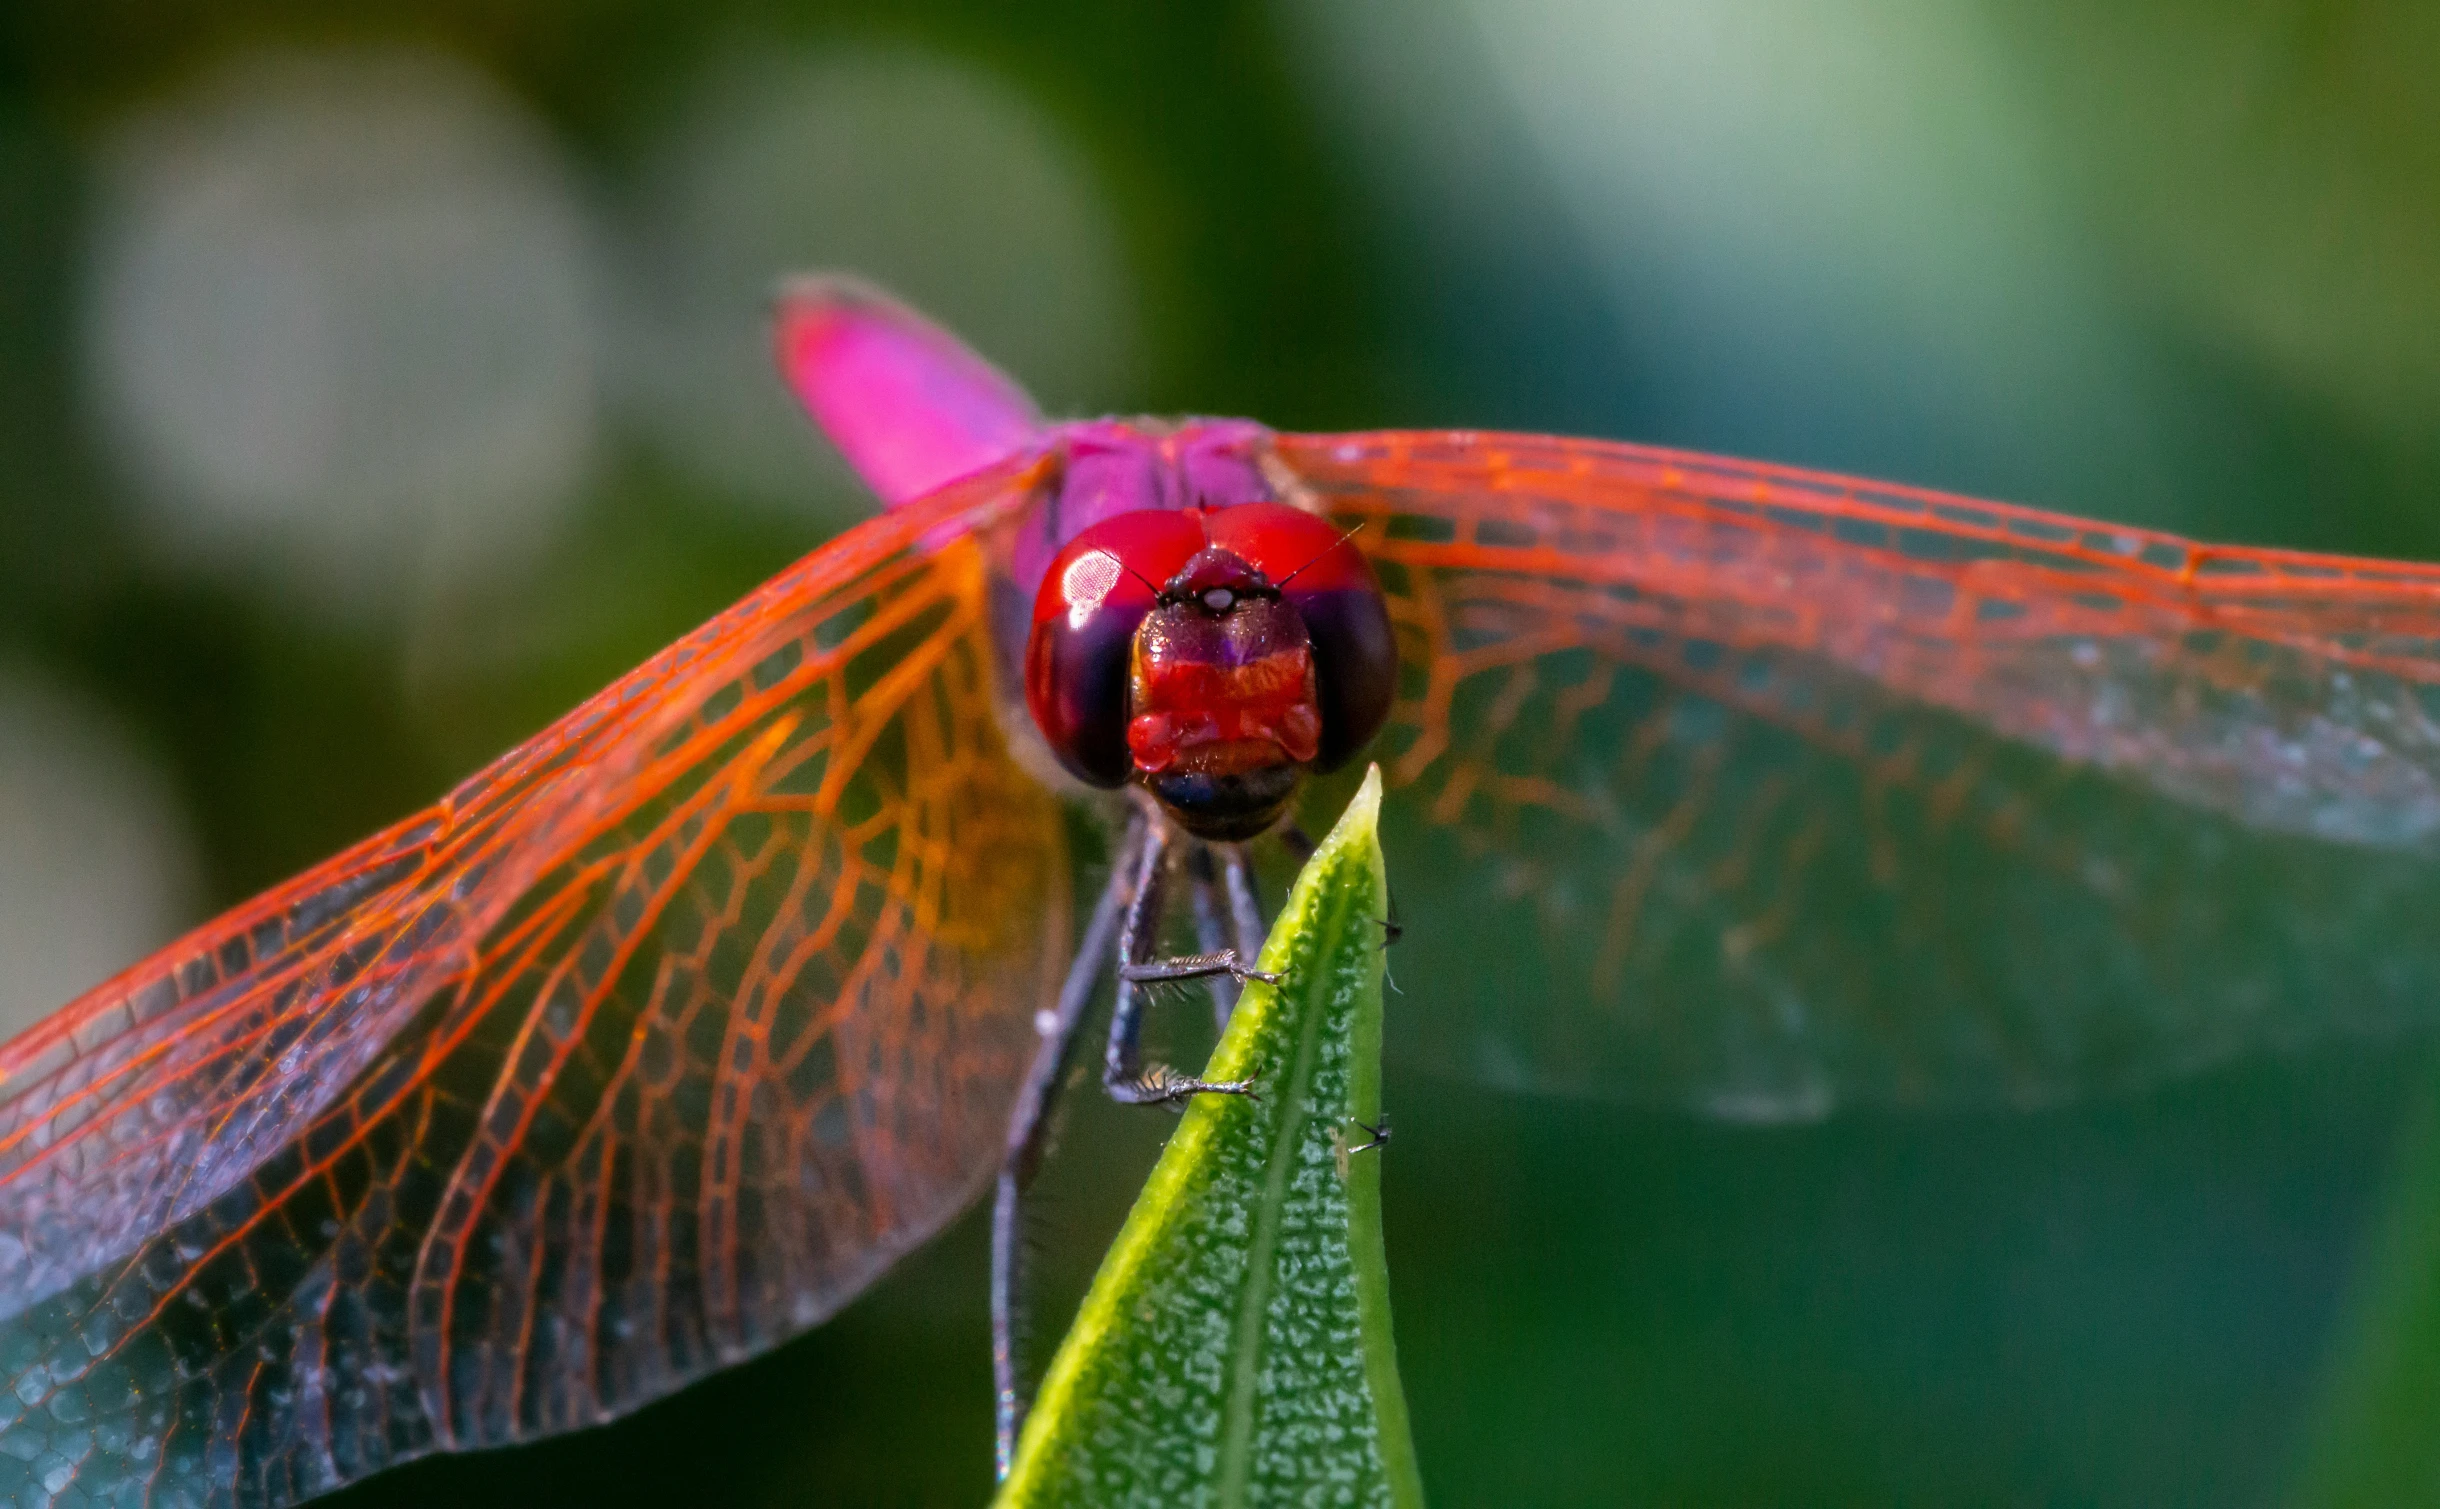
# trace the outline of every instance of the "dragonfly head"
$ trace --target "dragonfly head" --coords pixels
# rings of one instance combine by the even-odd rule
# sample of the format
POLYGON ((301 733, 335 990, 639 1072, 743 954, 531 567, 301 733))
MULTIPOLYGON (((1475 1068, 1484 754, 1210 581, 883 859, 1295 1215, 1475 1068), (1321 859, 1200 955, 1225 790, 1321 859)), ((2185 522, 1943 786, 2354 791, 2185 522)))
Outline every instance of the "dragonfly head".
POLYGON ((1309 772, 1335 769, 1369 741, 1386 717, 1394 685, 1395 651, 1381 594, 1362 555, 1328 522, 1281 503, 1245 503, 1222 508, 1134 511, 1107 518, 1076 536, 1055 558, 1037 597, 1027 654, 1026 697, 1035 720, 1063 764, 1081 779, 1104 788, 1140 783, 1190 834, 1230 842, 1260 834, 1283 819, 1309 772))
POLYGON ((1189 832, 1215 839, 1247 838, 1277 823, 1320 751, 1321 715, 1311 637, 1303 620, 1259 568, 1223 546, 1198 551, 1165 585, 1130 639, 1126 741, 1133 773, 1189 832))

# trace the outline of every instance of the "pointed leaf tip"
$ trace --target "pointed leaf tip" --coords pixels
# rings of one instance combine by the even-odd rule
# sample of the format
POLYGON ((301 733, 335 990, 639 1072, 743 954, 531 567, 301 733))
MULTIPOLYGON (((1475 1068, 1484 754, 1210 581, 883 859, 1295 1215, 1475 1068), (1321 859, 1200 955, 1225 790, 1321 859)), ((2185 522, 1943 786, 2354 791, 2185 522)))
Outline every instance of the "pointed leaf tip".
POLYGON ((1388 895, 1376 829, 1381 782, 1376 766, 1299 876, 1264 949, 1261 964, 1282 982, 1245 991, 1205 1077, 1257 1079, 1259 1098, 1204 1096, 1187 1112, 1114 1245, 1047 1375, 1001 1506, 1323 1503, 1408 1509, 1422 1501, 1394 1352, 1379 1204, 1380 1153, 1351 1154, 1350 1128, 1380 1122, 1381 937, 1388 895))

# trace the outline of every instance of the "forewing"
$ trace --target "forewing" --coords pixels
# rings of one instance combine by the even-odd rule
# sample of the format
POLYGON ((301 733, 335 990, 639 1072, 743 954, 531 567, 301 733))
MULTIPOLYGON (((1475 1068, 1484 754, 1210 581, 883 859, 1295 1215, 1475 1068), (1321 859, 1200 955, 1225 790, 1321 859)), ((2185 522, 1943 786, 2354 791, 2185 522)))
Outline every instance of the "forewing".
POLYGON ((992 555, 1040 474, 1017 462, 844 535, 473 781, 438 808, 132 971, 8 1051, 7 1258, 44 1281, 11 1286, 0 1346, 0 1490, 16 1503, 74 1490, 91 1503, 286 1503, 428 1450, 501 1443, 604 1419, 819 1320, 961 1208, 993 1167, 1038 1004, 1063 968, 1070 935, 1063 827, 1053 799, 1009 760, 997 723, 987 594, 992 555))
POLYGON ((2411 1024, 2440 1013, 2440 569, 2221 547, 1970 500, 1681 453, 1541 437, 1453 433, 1279 438, 1282 479, 1359 532, 1389 594, 1402 656, 1400 699, 1381 749, 1395 789, 1387 834, 1406 918, 1407 1046, 1475 1074, 1760 1116, 1814 1115, 1839 1102, 2012 1104, 2142 1082, 2260 1045, 2411 1024))

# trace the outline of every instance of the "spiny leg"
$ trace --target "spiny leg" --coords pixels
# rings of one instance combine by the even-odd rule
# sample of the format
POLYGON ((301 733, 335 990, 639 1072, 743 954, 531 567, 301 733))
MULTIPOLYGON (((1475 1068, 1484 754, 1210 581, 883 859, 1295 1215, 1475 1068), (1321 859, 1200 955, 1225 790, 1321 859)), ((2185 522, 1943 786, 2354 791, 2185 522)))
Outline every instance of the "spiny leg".
POLYGON ((1199 956, 1156 962, 1143 958, 1158 945, 1168 842, 1157 818, 1140 811, 1131 818, 1115 856, 1112 874, 1094 910, 1055 1008, 1036 1019, 1042 1042, 1019 1090, 995 1192, 991 1282, 996 1415, 995 1465, 1003 1480, 1011 1469, 1018 1434, 1027 1409, 1019 1336, 1022 1324, 1022 1196, 1038 1172, 1079 1025, 1105 960, 1115 951, 1121 960, 1119 996, 1105 1059, 1105 1084, 1117 1100, 1158 1104, 1199 1093, 1252 1093, 1250 1082, 1206 1083, 1157 1067, 1147 1073, 1138 1070, 1142 994, 1136 986, 1156 981, 1210 978, 1217 1005, 1250 978, 1276 983, 1276 977, 1240 965, 1258 954, 1265 932, 1249 866, 1239 845, 1199 846, 1197 884, 1199 956), (1210 894, 1210 852, 1221 854, 1220 887, 1225 890, 1236 949, 1214 947, 1220 937, 1218 909, 1210 894))
POLYGON ((1165 1065, 1143 1065, 1140 1039, 1146 984, 1207 978, 1225 974, 1241 983, 1249 979, 1275 979, 1244 967, 1234 950, 1167 961, 1153 961, 1163 925, 1170 838, 1155 822, 1147 832, 1134 890, 1120 935, 1117 994, 1105 1054, 1103 1084, 1113 1099, 1130 1104, 1168 1104, 1202 1093, 1250 1094, 1251 1082, 1211 1082, 1183 1074, 1165 1065))
POLYGON ((1280 975, 1246 966, 1234 948, 1225 948, 1213 953, 1176 956, 1166 959, 1122 966, 1121 980, 1128 983, 1178 983, 1199 980, 1228 980, 1240 985, 1255 981, 1277 985, 1280 975))
POLYGON ((1105 961, 1112 956, 1123 912, 1131 909, 1147 824, 1140 813, 1130 819, 1120 843, 1109 881, 1094 909, 1055 1006, 1036 1017, 1039 1043, 1013 1107, 995 1191, 992 1237, 991 1304, 996 1415, 995 1459, 998 1476, 1004 1479, 1011 1470, 1017 1435, 1028 1405, 1019 1347, 1022 1318, 1022 1197, 1039 1170, 1048 1142, 1052 1118, 1082 1017, 1091 1002, 1105 961))

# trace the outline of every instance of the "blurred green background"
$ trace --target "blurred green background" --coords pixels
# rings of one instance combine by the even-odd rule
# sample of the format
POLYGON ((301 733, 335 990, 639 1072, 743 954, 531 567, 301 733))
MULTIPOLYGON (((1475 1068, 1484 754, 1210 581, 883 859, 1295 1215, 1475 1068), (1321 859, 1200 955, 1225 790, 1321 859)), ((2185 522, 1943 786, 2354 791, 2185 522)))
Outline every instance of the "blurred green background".
MULTIPOLYGON (((2440 557, 2440 9, 2415 4, 1546 0, 1149 6, 746 0, 15 0, 0 17, 0 1021, 18 1025, 193 922, 413 808, 856 517, 863 502, 766 370, 762 297, 791 268, 850 265, 897 287, 1005 362, 1056 410, 1246 413, 1292 429, 1465 424, 1595 433, 1821 465, 2250 542, 2440 557)), ((1400 1345, 1428 1486, 1441 1504, 2251 1504, 2440 1497, 2417 1451, 2440 1406, 2421 1275, 2440 1270, 2440 1160, 2419 1051, 2338 1044, 2112 1102, 2032 1115, 1739 1129, 1390 1074, 1400 1136, 1384 1173, 1400 1345)), ((967 1504, 988 1491, 983 1231, 972 1219, 813 1336, 609 1427, 540 1446, 402 1469, 345 1503, 967 1504)), ((1078 1293, 1167 1123, 1088 1105, 1071 1122, 1037 1230, 1054 1309, 1078 1293)))

